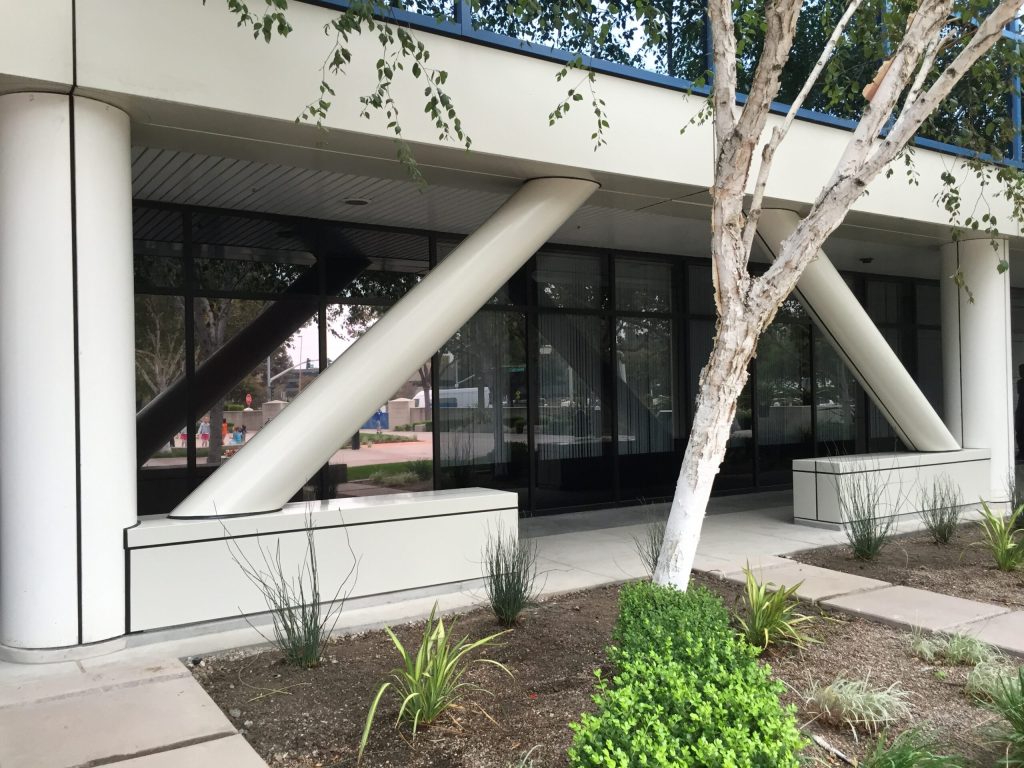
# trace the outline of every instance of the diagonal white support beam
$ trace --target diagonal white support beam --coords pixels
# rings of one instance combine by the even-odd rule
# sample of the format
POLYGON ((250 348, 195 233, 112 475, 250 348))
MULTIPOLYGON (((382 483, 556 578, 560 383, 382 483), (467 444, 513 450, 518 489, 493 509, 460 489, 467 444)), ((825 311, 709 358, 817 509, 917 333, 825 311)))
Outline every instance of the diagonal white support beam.
POLYGON ((422 361, 430 357, 494 295, 586 200, 599 186, 593 181, 565 178, 548 178, 529 181, 386 314, 240 451, 182 502, 170 516, 176 518, 226 516, 272 511, 281 508, 314 472, 326 462, 347 436, 354 434, 380 401, 399 388, 422 361))
MULTIPOLYGON (((819 251, 817 259, 807 266, 795 288, 809 314, 907 447, 920 452, 958 451, 960 446, 823 251, 819 251)), ((758 223, 758 234, 769 252, 774 256, 784 239, 790 235, 801 218, 789 210, 763 210, 758 223)))

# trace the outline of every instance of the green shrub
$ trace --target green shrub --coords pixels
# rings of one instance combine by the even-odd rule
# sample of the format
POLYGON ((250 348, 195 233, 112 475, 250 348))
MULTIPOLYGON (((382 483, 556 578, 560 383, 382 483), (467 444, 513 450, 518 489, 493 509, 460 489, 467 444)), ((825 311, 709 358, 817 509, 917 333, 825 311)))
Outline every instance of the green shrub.
POLYGON ((1004 657, 993 661, 978 664, 968 674, 965 688, 966 692, 980 702, 990 702, 995 692, 1002 687, 1005 681, 1016 679, 1016 671, 1007 662, 1004 657))
POLYGON ((635 582, 622 587, 619 598, 619 614, 613 632, 613 642, 621 649, 642 649, 648 647, 660 636, 680 637, 687 633, 699 638, 732 634, 728 612, 720 599, 704 587, 692 587, 686 592, 648 582, 635 582))
POLYGON ((746 579, 746 589, 743 597, 742 610, 737 619, 748 642, 762 650, 780 641, 802 647, 810 638, 798 628, 802 624, 811 621, 812 617, 796 613, 800 603, 792 598, 803 582, 790 587, 780 585, 774 592, 769 589, 775 584, 758 582, 748 566, 744 571, 746 579))
POLYGON ((483 552, 484 578, 485 591, 497 619, 503 626, 511 626, 515 624, 520 613, 535 596, 537 546, 534 541, 521 539, 514 533, 500 530, 489 536, 483 552))
POLYGON ((410 723, 414 737, 420 726, 429 724, 472 691, 486 691, 481 687, 462 680, 470 662, 491 664, 512 676, 508 669, 499 662, 487 658, 468 659, 467 655, 476 649, 489 645, 505 632, 501 632, 473 641, 466 636, 456 641, 446 628, 443 619, 436 618, 436 602, 424 628, 419 647, 414 653, 407 650, 389 627, 385 628, 403 664, 391 672, 392 681, 382 683, 371 703, 358 750, 360 761, 367 743, 376 711, 383 694, 394 684, 401 702, 397 721, 410 723))
POLYGON ((935 739, 920 728, 911 728, 898 734, 889 742, 885 734, 880 735, 873 749, 859 765, 863 768, 958 768, 964 764, 959 758, 939 753, 935 739))
POLYGON ((979 522, 983 531, 983 541, 976 544, 987 547, 1000 571, 1012 572, 1024 564, 1024 548, 1017 539, 1023 534, 1016 529, 1018 519, 1024 512, 1024 506, 1017 508, 1008 518, 995 513, 982 501, 982 518, 979 522))
POLYGON ((432 461, 428 459, 422 459, 420 460, 412 460, 407 463, 409 470, 414 473, 419 480, 431 480, 433 475, 432 465, 432 461))
POLYGON ((798 765, 797 753, 805 744, 794 721, 794 709, 780 705, 781 683, 771 680, 769 669, 758 664, 756 650, 729 628, 728 614, 721 601, 702 588, 684 592, 643 582, 622 589, 619 619, 614 633, 619 646, 609 650, 618 672, 612 680, 598 679, 597 714, 584 714, 579 723, 571 724, 575 735, 568 759, 572 768, 624 768, 628 766, 715 768, 726 766, 794 768, 798 765))
POLYGON ((407 471, 394 471, 380 470, 370 475, 368 479, 371 484, 387 487, 402 487, 415 484, 420 481, 419 477, 413 472, 407 471))
POLYGON ((963 502, 959 488, 945 474, 934 480, 931 487, 922 491, 919 500, 922 521, 936 544, 945 545, 953 539, 958 529, 963 502))

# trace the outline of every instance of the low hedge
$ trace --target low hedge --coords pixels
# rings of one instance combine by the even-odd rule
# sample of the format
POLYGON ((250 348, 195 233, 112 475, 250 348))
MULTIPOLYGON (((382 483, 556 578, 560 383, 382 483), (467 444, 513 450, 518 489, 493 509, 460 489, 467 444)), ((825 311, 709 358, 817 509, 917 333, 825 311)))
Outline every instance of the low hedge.
POLYGON ((805 744, 797 729, 793 708, 781 705, 782 684, 770 678, 770 669, 758 664, 756 650, 729 627, 727 611, 717 597, 700 588, 685 592, 640 582, 623 589, 614 637, 618 644, 609 651, 618 673, 610 680, 600 679, 596 696, 597 714, 585 714, 571 726, 576 734, 569 755, 572 768, 797 768, 797 754, 805 744))

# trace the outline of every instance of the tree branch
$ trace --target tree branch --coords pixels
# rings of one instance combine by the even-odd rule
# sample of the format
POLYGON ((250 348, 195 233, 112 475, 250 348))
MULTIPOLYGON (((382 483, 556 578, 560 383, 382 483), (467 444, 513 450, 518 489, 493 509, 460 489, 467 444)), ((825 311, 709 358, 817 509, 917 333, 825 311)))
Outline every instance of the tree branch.
POLYGON ((765 191, 776 150, 786 136, 800 109, 826 66, 853 16, 862 4, 863 0, 853 0, 836 26, 812 70, 789 110, 781 126, 777 126, 773 129, 771 138, 762 151, 762 158, 745 226, 743 239, 745 252, 749 254, 751 251, 765 191))

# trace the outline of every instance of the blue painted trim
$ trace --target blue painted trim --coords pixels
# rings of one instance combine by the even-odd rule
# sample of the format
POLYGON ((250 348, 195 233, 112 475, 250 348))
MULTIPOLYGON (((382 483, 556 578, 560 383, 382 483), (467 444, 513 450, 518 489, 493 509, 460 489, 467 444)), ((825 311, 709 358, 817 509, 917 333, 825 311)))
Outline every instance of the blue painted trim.
MULTIPOLYGON (((482 29, 475 29, 472 22, 472 0, 454 0, 454 18, 440 21, 432 16, 399 9, 388 9, 385 19, 410 28, 460 39, 557 63, 566 64, 581 59, 583 66, 596 72, 677 91, 707 96, 711 90, 710 85, 698 86, 685 79, 586 56, 580 56, 552 46, 542 45, 482 29)), ((1009 166, 1024 170, 1024 151, 1022 147, 1020 78, 1014 78, 1014 92, 1010 106, 1015 130, 1011 156, 1000 161, 1009 166)), ((994 163, 994 157, 970 149, 918 136, 913 142, 915 146, 961 157, 974 157, 994 163)), ((798 109, 796 118, 809 122, 850 131, 854 130, 859 121, 805 109, 798 109)), ((296 0, 304 3, 344 11, 350 4, 345 0, 296 0)), ((706 24, 705 54, 710 72, 713 68, 710 24, 706 24)), ((1003 36, 1018 43, 1024 42, 1019 23, 1015 23, 1016 30, 1003 30, 1003 36)), ((789 105, 774 101, 769 109, 776 114, 788 114, 789 105)), ((747 98, 745 94, 737 94, 737 103, 744 104, 747 98)))

